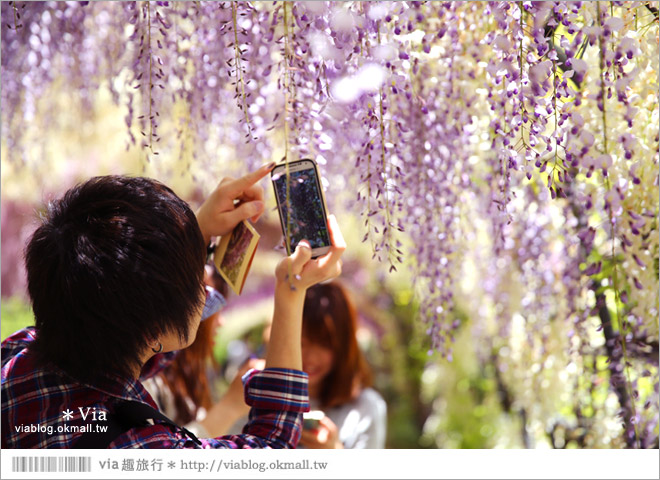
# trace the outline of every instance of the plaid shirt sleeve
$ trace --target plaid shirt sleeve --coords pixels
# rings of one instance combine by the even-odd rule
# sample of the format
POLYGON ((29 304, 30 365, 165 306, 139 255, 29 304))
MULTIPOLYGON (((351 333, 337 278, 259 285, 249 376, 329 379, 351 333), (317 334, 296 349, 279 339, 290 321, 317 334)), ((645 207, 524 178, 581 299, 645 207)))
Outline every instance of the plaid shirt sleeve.
POLYGON ((195 443, 180 431, 173 432, 167 425, 159 424, 130 430, 119 437, 109 446, 113 448, 226 448, 233 449, 272 448, 296 448, 301 434, 302 413, 309 410, 308 391, 308 378, 306 373, 295 370, 274 368, 261 371, 251 370, 243 377, 246 403, 251 406, 250 418, 241 435, 231 435, 208 439, 201 439, 201 446, 195 443))

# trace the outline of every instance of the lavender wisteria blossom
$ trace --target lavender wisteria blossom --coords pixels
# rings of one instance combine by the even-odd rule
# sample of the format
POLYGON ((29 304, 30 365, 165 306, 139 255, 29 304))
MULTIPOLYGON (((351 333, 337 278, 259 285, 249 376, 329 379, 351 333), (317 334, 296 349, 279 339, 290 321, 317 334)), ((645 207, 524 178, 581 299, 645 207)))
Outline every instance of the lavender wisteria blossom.
MULTIPOLYGON (((2 161, 30 170, 40 163, 24 134, 30 129, 58 129, 61 95, 93 118, 97 94, 105 91, 122 110, 128 150, 139 150, 152 168, 170 174, 168 158, 185 157, 185 168, 215 169, 219 151, 235 160, 229 168, 245 171, 266 161, 314 158, 321 166, 331 207, 359 217, 363 239, 371 248, 372 262, 385 272, 411 271, 420 318, 428 334, 428 347, 451 361, 454 333, 467 322, 484 362, 492 360, 509 388, 523 401, 527 421, 541 426, 541 436, 555 428, 551 413, 587 387, 567 377, 559 389, 547 372, 570 376, 591 369, 596 386, 602 358, 606 359, 607 387, 617 401, 590 405, 594 418, 618 418, 584 446, 658 447, 658 7, 652 2, 491 1, 473 2, 2 2, 2 161)), ((578 417, 570 428, 586 428, 591 419, 578 417)))

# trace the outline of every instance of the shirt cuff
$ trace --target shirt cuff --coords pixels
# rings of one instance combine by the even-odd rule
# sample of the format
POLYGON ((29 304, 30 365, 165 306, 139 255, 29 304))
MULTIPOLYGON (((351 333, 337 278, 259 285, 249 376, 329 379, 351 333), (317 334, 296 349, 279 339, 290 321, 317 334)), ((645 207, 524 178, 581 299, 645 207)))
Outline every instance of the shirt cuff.
POLYGON ((244 384, 245 402, 250 406, 262 410, 273 410, 293 412, 309 412, 308 379, 308 375, 304 372, 298 370, 279 368, 268 368, 263 370, 257 370, 253 369, 247 372, 242 378, 244 384))

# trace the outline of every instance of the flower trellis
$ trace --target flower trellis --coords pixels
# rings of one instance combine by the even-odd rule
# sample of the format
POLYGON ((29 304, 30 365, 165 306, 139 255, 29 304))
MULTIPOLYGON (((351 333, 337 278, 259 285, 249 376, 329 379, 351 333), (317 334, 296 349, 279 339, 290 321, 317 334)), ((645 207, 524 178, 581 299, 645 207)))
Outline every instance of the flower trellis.
POLYGON ((96 91, 108 88, 117 104, 124 105, 128 144, 142 147, 150 163, 177 152, 162 141, 163 123, 174 123, 181 143, 193 142, 196 162, 210 162, 217 144, 231 145, 248 169, 282 151, 285 160, 307 157, 317 158, 329 183, 355 192, 343 207, 362 216, 365 242, 371 243, 373 256, 392 271, 405 261, 414 271, 422 321, 426 322, 432 347, 452 358, 452 338, 460 324, 453 312, 457 308, 494 320, 494 328, 484 319, 474 335, 491 350, 500 351, 521 320, 530 349, 542 360, 550 356, 553 326, 560 323, 568 361, 587 355, 595 328, 602 332, 612 387, 619 400, 625 443, 632 446, 658 445, 658 10, 655 2, 2 2, 2 110, 3 158, 19 164, 29 155, 22 140, 23 131, 48 109, 48 89, 65 88, 91 111, 96 91), (467 256, 480 282, 479 287, 461 286, 467 256), (484 240, 474 233, 477 224, 489 233, 484 240), (524 291, 512 292, 510 282, 514 277, 524 291))

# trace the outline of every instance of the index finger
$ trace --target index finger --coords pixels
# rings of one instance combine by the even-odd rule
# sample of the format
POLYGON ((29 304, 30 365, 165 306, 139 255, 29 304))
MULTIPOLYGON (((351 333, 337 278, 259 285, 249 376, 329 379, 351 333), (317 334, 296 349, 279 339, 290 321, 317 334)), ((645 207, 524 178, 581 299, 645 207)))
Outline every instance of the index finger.
POLYGON ((274 161, 269 164, 264 165, 255 171, 249 173, 244 176, 232 181, 227 184, 227 193, 238 196, 239 195, 250 188, 269 173, 273 169, 276 164, 274 161))

